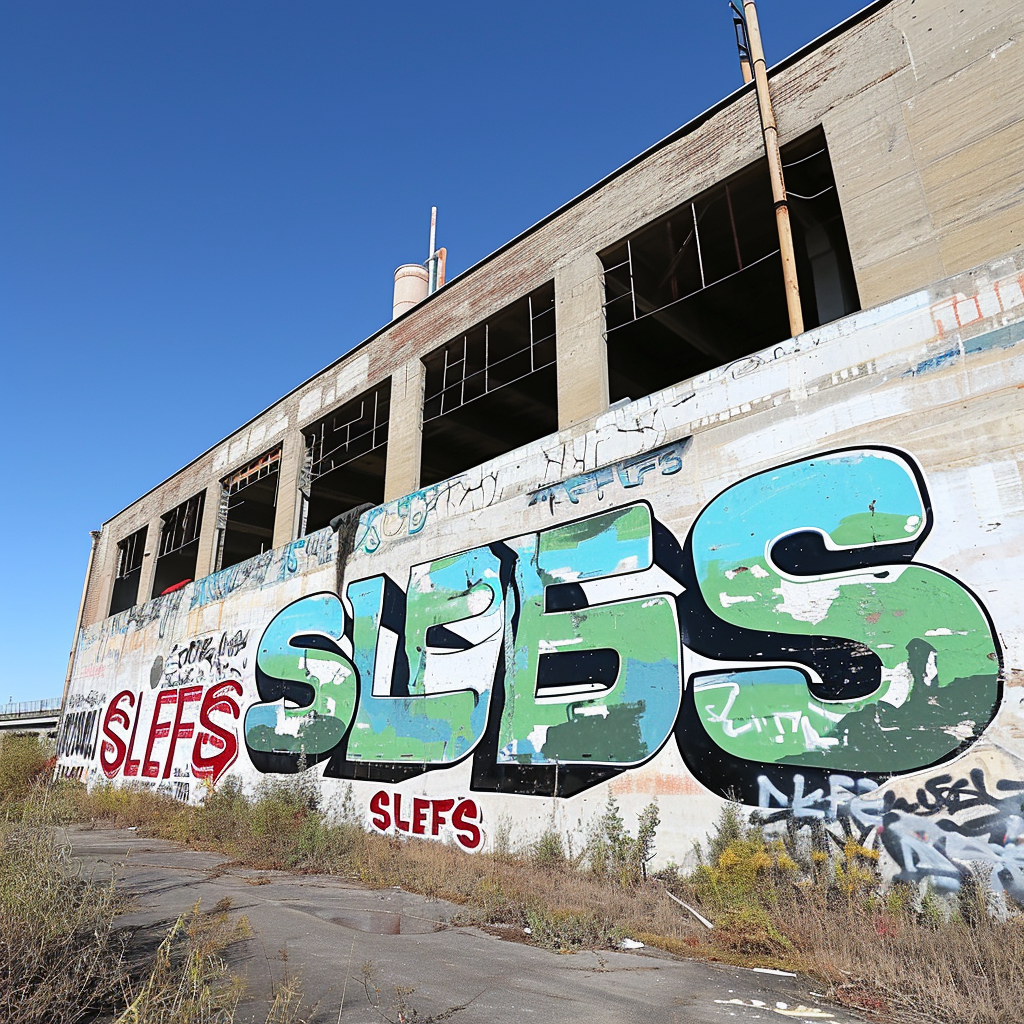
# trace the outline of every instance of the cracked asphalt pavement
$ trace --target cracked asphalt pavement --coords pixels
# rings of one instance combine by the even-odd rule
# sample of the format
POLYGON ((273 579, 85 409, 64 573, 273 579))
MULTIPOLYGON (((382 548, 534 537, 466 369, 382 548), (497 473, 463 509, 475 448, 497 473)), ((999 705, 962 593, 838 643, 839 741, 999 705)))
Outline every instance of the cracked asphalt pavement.
POLYGON ((377 891, 341 877, 260 871, 235 865, 224 855, 190 850, 127 830, 69 828, 73 854, 88 874, 102 879, 114 871, 121 887, 137 899, 119 923, 133 931, 133 944, 155 946, 170 925, 198 901, 208 910, 227 897, 233 915, 246 915, 253 933, 226 954, 232 971, 245 977, 246 993, 237 1020, 263 1024, 274 982, 297 975, 310 1024, 379 1024, 383 1017, 369 1005, 363 984, 363 964, 372 964, 386 1009, 396 986, 413 990, 406 998, 422 1019, 465 1005, 449 1017, 458 1024, 585 1021, 589 1024, 701 1024, 705 1022, 822 1021, 850 1024, 863 1018, 823 1002, 805 979, 678 958, 650 949, 559 954, 474 927, 455 925, 460 907, 396 889, 377 891))

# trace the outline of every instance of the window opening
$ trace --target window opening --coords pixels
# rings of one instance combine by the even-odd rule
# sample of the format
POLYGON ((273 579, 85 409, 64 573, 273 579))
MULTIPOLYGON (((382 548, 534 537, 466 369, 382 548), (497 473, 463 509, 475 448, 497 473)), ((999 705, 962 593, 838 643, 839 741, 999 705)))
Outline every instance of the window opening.
POLYGON ((243 467, 222 481, 218 525, 219 548, 216 565, 218 569, 229 567, 256 556, 272 548, 277 501, 281 450, 279 446, 243 467))
POLYGON ((300 485, 302 500, 300 536, 326 527, 335 516, 364 504, 380 504, 383 500, 387 451, 391 382, 389 378, 339 407, 304 431, 306 450, 300 485))
POLYGON ((557 398, 554 282, 547 283, 422 359, 426 369, 421 480, 423 486, 437 482, 557 430, 557 398))
MULTIPOLYGON (((611 401, 635 399, 788 338, 789 326, 767 161, 761 160, 699 195, 601 254, 605 275, 605 305, 611 401)), ((811 328, 849 314, 860 306, 835 183, 823 131, 818 128, 782 148, 805 326, 811 328)))
POLYGON ((134 606, 137 602, 148 527, 144 526, 118 543, 118 555, 116 572, 110 606, 109 614, 113 615, 134 606))
POLYGON ((162 516, 162 525, 152 595, 159 596, 179 588, 195 578, 201 526, 205 500, 205 489, 162 516))

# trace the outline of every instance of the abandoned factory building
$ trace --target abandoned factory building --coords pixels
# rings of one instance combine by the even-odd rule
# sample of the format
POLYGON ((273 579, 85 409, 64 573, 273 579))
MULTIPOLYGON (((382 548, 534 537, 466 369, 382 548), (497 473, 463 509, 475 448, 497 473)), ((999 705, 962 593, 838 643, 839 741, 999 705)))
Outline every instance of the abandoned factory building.
POLYGON ((1024 774, 1024 440, 1024 6, 1017 2, 878 1, 767 71, 759 57, 755 11, 736 21, 751 81, 463 273, 445 281, 445 251, 396 271, 393 319, 366 341, 338 337, 339 358, 110 519, 95 533, 58 736, 58 773, 150 786, 183 800, 199 800, 226 776, 253 787, 263 775, 315 770, 323 787, 344 785, 367 826, 488 848, 503 820, 526 842, 552 828, 582 835, 612 795, 631 824, 652 799, 659 803, 658 857, 682 861, 729 799, 829 822, 846 813, 900 877, 961 877, 957 859, 1013 840, 960 804, 901 810, 939 776, 1018 791, 1024 774))

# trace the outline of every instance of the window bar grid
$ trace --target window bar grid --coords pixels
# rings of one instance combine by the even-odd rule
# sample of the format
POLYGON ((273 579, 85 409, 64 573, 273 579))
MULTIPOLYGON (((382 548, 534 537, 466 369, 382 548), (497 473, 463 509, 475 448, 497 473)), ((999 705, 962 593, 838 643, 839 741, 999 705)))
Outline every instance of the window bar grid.
POLYGON ((324 475, 346 464, 353 459, 336 461, 335 456, 340 452, 348 453, 354 444, 365 437, 370 437, 370 451, 374 450, 386 441, 378 436, 383 432, 385 421, 381 411, 381 399, 379 390, 375 390, 373 397, 373 413, 371 421, 365 429, 355 432, 357 424, 365 420, 367 399, 361 401, 358 415, 346 421, 343 427, 337 426, 337 418, 331 432, 340 432, 344 429, 344 440, 327 450, 326 423, 320 425, 312 436, 307 448, 309 460, 309 480, 310 484, 324 475))
POLYGON ((534 364, 535 360, 535 351, 533 306, 532 303, 532 294, 527 297, 528 304, 529 324, 529 343, 530 365, 530 373, 534 372, 535 368, 534 364))
POLYGON ((737 259, 738 269, 742 270, 743 268, 741 253, 735 220, 729 185, 725 183, 725 194, 736 256, 737 259))

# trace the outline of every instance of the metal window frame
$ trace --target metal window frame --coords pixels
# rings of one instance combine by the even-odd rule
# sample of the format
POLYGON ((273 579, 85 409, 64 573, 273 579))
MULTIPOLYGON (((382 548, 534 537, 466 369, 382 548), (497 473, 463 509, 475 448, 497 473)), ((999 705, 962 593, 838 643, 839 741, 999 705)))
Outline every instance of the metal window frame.
MULTIPOLYGON (((537 346, 557 337, 557 328, 538 338, 535 327, 537 319, 554 309, 554 297, 553 280, 540 286, 525 296, 528 322, 528 340, 526 344, 503 357, 492 361, 490 350, 490 328, 493 317, 442 346, 441 389, 424 397, 425 403, 440 398, 440 412, 428 416, 424 407, 423 424, 454 412, 476 400, 521 380, 558 362, 556 352, 548 360, 538 361, 537 346), (484 331, 484 360, 482 369, 467 375, 465 369, 467 361, 469 336, 482 326, 484 331), (530 369, 526 372, 492 386, 492 371, 503 364, 528 352, 530 369), (465 382, 472 380, 483 374, 484 387, 481 394, 465 400, 465 382), (534 314, 534 301, 540 291, 551 287, 553 303, 534 314), (458 403, 448 408, 446 396, 458 389, 458 403), (461 365, 461 375, 449 382, 449 370, 461 365), (450 359, 450 353, 458 351, 461 343, 461 357, 450 359)), ((436 349, 423 358, 424 364, 440 350, 436 349)))
MULTIPOLYGON (((655 226, 658 221, 640 228, 625 239, 627 258, 612 266, 602 267, 605 275, 629 265, 629 291, 610 299, 606 298, 602 306, 607 321, 607 312, 609 307, 629 296, 632 304, 632 318, 612 328, 606 329, 606 337, 618 330, 646 317, 667 309, 735 276, 752 267, 779 254, 780 250, 777 246, 744 264, 736 223, 731 186, 758 165, 754 164, 740 170, 681 204, 663 218, 668 225, 689 206, 693 230, 676 252, 681 255, 691 237, 695 239, 701 286, 652 310, 640 312, 637 307, 632 248, 632 241, 655 226), (706 278, 699 228, 699 223, 705 214, 720 197, 716 194, 721 187, 725 199, 738 269, 709 281, 706 278), (703 210, 698 214, 696 207, 698 202, 702 203, 703 210)), ((789 168, 826 154, 834 183, 809 196, 786 191, 788 195, 796 199, 813 200, 836 188, 827 146, 822 146, 811 153, 782 165, 789 168)), ((606 251, 613 251, 623 244, 620 242, 606 251)), ((672 273, 675 259, 668 273, 672 273)))
POLYGON ((143 563, 146 536, 148 529, 148 525, 140 528, 118 542, 118 562, 114 581, 125 579, 134 572, 141 570, 143 563), (131 568, 126 568, 126 564, 134 561, 135 552, 138 552, 138 564, 131 564, 131 568))
POLYGON ((162 516, 162 526, 157 559, 173 554, 198 541, 201 533, 203 512, 205 504, 205 489, 178 505, 162 516), (180 527, 181 543, 174 543, 180 527))
POLYGON ((389 378, 343 405, 342 409, 356 400, 360 400, 359 415, 346 421, 339 427, 336 414, 330 428, 333 435, 341 429, 345 429, 345 439, 325 451, 328 436, 327 425, 330 415, 321 419, 312 429, 311 433, 304 432, 306 448, 303 470, 303 481, 306 491, 312 483, 326 474, 386 445, 390 415, 390 392, 388 398, 386 416, 383 411, 382 395, 385 385, 390 383, 389 378), (361 450, 339 461, 335 454, 342 451, 348 452, 355 443, 367 436, 371 437, 370 449, 361 450), (373 406, 369 427, 356 434, 352 434, 352 426, 366 418, 366 404, 372 399, 373 406))

